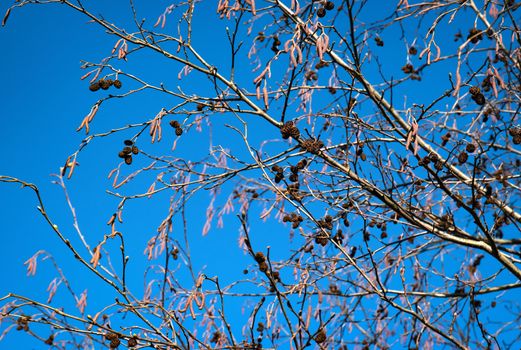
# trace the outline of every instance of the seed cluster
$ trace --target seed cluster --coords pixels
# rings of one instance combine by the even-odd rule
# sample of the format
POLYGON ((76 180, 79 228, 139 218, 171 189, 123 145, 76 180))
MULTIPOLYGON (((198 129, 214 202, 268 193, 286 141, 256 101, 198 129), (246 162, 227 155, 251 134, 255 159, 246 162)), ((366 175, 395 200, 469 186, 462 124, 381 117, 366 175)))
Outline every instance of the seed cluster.
POLYGON ((139 152, 139 150, 132 140, 125 140, 124 143, 125 146, 118 154, 119 157, 125 160, 125 163, 128 165, 132 164, 133 158, 132 159, 132 154, 137 155, 139 152))
POLYGON ((219 331, 215 331, 213 334, 211 339, 210 340, 211 343, 218 343, 223 336, 224 338, 224 335, 219 331))
POLYGON ((480 88, 476 86, 474 86, 470 88, 469 91, 472 96, 471 98, 479 105, 484 105, 486 101, 485 97, 481 92, 480 88))
POLYGON ((446 133, 446 134, 442 136, 442 146, 445 146, 447 144, 451 137, 451 134, 450 133, 446 133))
POLYGON ((483 38, 481 31, 476 28, 471 28, 467 37, 467 40, 469 40, 473 43, 475 44, 482 40, 483 38))
POLYGON ((175 132, 176 136, 181 136, 183 133, 183 129, 182 129, 180 124, 177 120, 173 120, 169 122, 170 126, 175 129, 175 132))
POLYGON ((320 344, 326 341, 327 337, 327 335, 324 329, 320 329, 316 335, 314 337, 315 342, 318 344, 320 344))
POLYGON ((117 348, 121 343, 120 338, 119 340, 119 335, 115 333, 107 333, 106 335, 105 333, 105 338, 110 341, 110 348, 113 349, 117 348))
POLYGON ((300 135, 300 132, 293 121, 289 121, 285 123, 284 124, 280 129, 282 136, 283 139, 287 139, 290 137, 295 138, 293 139, 298 139, 300 135))
POLYGON ((292 224, 292 228, 294 229, 298 228, 302 221, 304 220, 302 216, 294 212, 293 213, 284 215, 283 220, 283 222, 291 222, 292 224))
POLYGON ((317 81, 318 79, 318 75, 316 71, 310 70, 305 73, 304 77, 306 81, 317 81))
POLYGON ((136 347, 138 344, 138 340, 136 336, 135 335, 133 336, 132 337, 128 339, 128 347, 136 347))
POLYGON ((170 253, 173 259, 176 260, 178 259, 179 251, 180 250, 176 247, 174 247, 174 248, 170 253))
POLYGON ((29 316, 21 315, 16 321, 17 326, 16 329, 19 330, 29 331, 29 322, 31 319, 31 317, 29 316))
POLYGON ((301 147, 304 150, 313 154, 317 154, 319 153, 321 148, 324 146, 323 142, 317 139, 311 138, 312 139, 307 139, 302 142, 301 147))
POLYGON ((426 166, 430 164, 432 161, 434 164, 434 168, 439 171, 443 169, 444 165, 444 162, 434 153, 432 153, 427 156, 426 156, 419 160, 418 165, 422 166, 426 166))
POLYGON ((268 265, 266 262, 266 258, 262 252, 257 252, 255 255, 255 259, 259 266, 259 270, 263 272, 266 272, 268 269, 268 265))
POLYGON ((119 80, 105 79, 101 79, 97 81, 90 84, 89 89, 89 90, 93 92, 97 91, 101 89, 103 90, 107 90, 112 86, 113 86, 119 90, 122 86, 122 82, 119 80))
POLYGON ((458 155, 458 162, 461 164, 463 164, 467 162, 468 158, 468 153, 464 151, 462 152, 458 155))
POLYGON ((276 183, 280 183, 284 177, 284 172, 283 168, 277 165, 274 165, 271 169, 272 171, 276 173, 275 176, 274 180, 276 183))
POLYGON ((276 53, 279 51, 279 46, 281 43, 281 42, 278 37, 279 36, 274 36, 272 45, 271 50, 276 53))
POLYGON ((317 15, 320 19, 321 18, 325 17, 327 11, 330 11, 334 9, 335 7, 334 3, 331 1, 326 1, 323 7, 320 7, 317 11, 317 15))
POLYGON ((513 143, 517 145, 521 143, 521 127, 517 126, 513 127, 512 127, 508 130, 510 135, 513 139, 513 143))
POLYGON ((409 74, 416 73, 416 72, 412 64, 408 63, 401 68, 401 69, 405 74, 409 74))

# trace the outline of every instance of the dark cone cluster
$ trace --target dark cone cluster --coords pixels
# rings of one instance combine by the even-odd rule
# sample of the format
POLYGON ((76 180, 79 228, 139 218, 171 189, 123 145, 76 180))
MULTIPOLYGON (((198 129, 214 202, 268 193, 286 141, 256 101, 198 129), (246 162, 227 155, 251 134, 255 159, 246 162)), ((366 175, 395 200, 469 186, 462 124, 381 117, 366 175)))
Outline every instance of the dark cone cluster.
POLYGON ((268 270, 268 265, 266 261, 266 258, 262 252, 257 252, 254 257, 259 266, 259 270, 263 272, 269 271, 268 270))
POLYGON ((412 64, 408 63, 402 67, 401 70, 406 74, 410 74, 415 73, 415 70, 412 64))
POLYGON ((467 162, 468 158, 468 153, 464 152, 461 152, 458 157, 458 162, 461 164, 463 164, 467 162))
POLYGON ((323 7, 320 7, 317 11, 317 15, 320 19, 321 18, 325 17, 326 14, 328 10, 329 11, 333 10, 335 7, 334 3, 331 1, 326 1, 323 7))
POLYGON ((127 346, 131 348, 137 346, 138 344, 138 342, 137 337, 134 336, 128 340, 128 342, 127 346))
POLYGON ((316 343, 320 344, 326 341, 327 337, 326 332, 322 329, 315 335, 314 339, 316 343))
POLYGON ((292 224, 292 228, 295 229, 299 227, 300 223, 304 220, 302 216, 294 212, 295 213, 287 214, 283 217, 283 222, 291 222, 292 224))
POLYGON ((175 132, 176 136, 181 136, 183 133, 183 129, 182 129, 180 124, 177 120, 173 120, 169 122, 169 123, 171 127, 175 128, 175 132))
POLYGON ((138 147, 134 144, 132 140, 124 140, 124 143, 125 147, 118 153, 118 157, 124 159, 125 163, 128 165, 132 164, 133 158, 132 159, 132 154, 136 155, 140 152, 139 151, 138 147))
POLYGON ((472 86, 469 91, 472 96, 472 99, 479 105, 484 105, 486 101, 486 99, 484 95, 481 92, 480 88, 476 86, 472 86))
POLYGON ((95 82, 91 84, 90 83, 89 89, 90 91, 95 92, 99 90, 100 89, 100 85, 99 82, 95 82))
POLYGON ((282 136, 285 139, 289 139, 287 138, 291 137, 297 140, 300 135, 300 132, 293 121, 287 121, 280 129, 282 136))
POLYGON ((283 168, 277 165, 274 165, 271 169, 274 173, 275 171, 275 177, 274 179, 275 183, 280 183, 284 178, 283 168))
POLYGON ((16 321, 17 326, 16 329, 19 330, 29 331, 29 324, 31 317, 29 316, 25 316, 21 315, 16 321))
POLYGON ((311 138, 312 139, 307 139, 302 142, 301 147, 304 150, 313 154, 318 154, 320 150, 323 146, 323 142, 317 139, 311 138))
POLYGON ((89 89, 90 91, 95 92, 101 89, 103 90, 107 90, 112 86, 113 86, 118 89, 122 88, 122 84, 120 80, 104 79, 99 79, 99 80, 90 84, 89 89))
POLYGON ((509 133, 510 135, 513 139, 513 143, 517 145, 520 144, 521 144, 521 127, 517 126, 516 127, 512 127, 509 129, 509 133))
POLYGON ((471 28, 467 37, 467 40, 469 40, 473 43, 475 44, 482 40, 483 38, 481 31, 476 28, 471 28))
POLYGON ((442 146, 445 146, 447 144, 451 137, 451 134, 450 133, 446 133, 446 134, 442 136, 442 146))

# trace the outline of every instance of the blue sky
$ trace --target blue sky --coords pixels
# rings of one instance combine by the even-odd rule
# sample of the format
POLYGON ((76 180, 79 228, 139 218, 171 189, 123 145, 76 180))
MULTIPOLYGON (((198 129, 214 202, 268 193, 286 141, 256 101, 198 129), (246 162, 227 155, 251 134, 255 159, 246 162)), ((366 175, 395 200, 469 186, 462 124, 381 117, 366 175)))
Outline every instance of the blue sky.
MULTIPOLYGON (((4 150, 0 164, 0 174, 13 176, 38 185, 49 213, 56 224, 77 242, 72 225, 72 218, 61 188, 51 181, 70 154, 77 149, 86 134, 75 130, 92 105, 102 94, 88 92, 88 81, 78 79, 86 72, 80 69, 82 59, 94 62, 110 54, 115 40, 77 14, 60 6, 30 6, 12 12, 7 25, 0 29, 0 39, 5 49, 0 57, 2 106, 0 110, 0 149, 4 150)), ((55 257, 76 293, 89 289, 89 313, 113 299, 113 294, 75 261, 68 250, 46 224, 36 209, 37 202, 33 193, 16 185, 0 184, 0 231, 3 235, 4 252, 0 255, 1 271, 0 295, 13 292, 45 300, 47 284, 56 275, 49 261, 39 261, 37 276, 27 277, 24 262, 41 248, 55 257)), ((106 174, 121 161, 116 157, 123 140, 133 134, 123 133, 113 138, 100 138, 89 144, 78 160, 80 164, 67 186, 83 232, 92 247, 108 232, 105 224, 119 201, 103 192, 112 185, 106 174)), ((242 277, 242 271, 252 262, 236 246, 239 224, 232 214, 224 229, 213 231, 202 239, 201 232, 209 196, 205 191, 194 197, 188 218, 192 224, 189 234, 196 270, 203 268, 209 276, 219 275, 223 283, 242 277)), ((140 293, 143 288, 142 273, 145 262, 143 247, 167 213, 169 194, 161 194, 151 200, 143 199, 127 204, 121 229, 127 238, 133 287, 140 293)), ((163 107, 170 107, 174 101, 158 98, 158 94, 146 92, 133 99, 109 101, 104 103, 93 124, 95 132, 150 119, 163 107)), ((211 93, 209 88, 202 87, 207 81, 192 74, 179 82, 177 78, 180 67, 170 68, 165 59, 141 53, 127 63, 117 62, 132 73, 138 72, 154 83, 165 82, 170 89, 182 84, 183 89, 211 93)), ((226 46, 213 37, 224 33, 223 24, 216 16, 213 7, 203 8, 195 23, 206 30, 196 31, 194 40, 198 48, 226 72, 227 63, 226 46)), ((408 56, 404 47, 396 51, 390 43, 412 42, 414 35, 400 39, 398 29, 385 32, 382 64, 385 71, 398 78, 408 56)), ((290 244, 286 229, 269 223, 257 227, 256 246, 264 248, 271 244, 274 254, 282 254, 290 244)), ((433 73, 422 78, 431 90, 397 89, 398 93, 407 94, 420 103, 447 88, 438 84, 439 76, 433 73)), ((199 156, 207 153, 209 146, 208 134, 202 133, 199 141, 180 142, 173 155, 199 156)), ((153 148, 147 139, 140 143, 145 150, 158 153, 170 151, 174 139, 173 132, 164 124, 164 140, 153 148)), ((234 132, 223 129, 213 135, 215 143, 220 142, 235 152, 241 152, 240 141, 234 132)), ((20 348, 20 340, 25 348, 41 348, 28 338, 12 332, 0 344, 0 349, 20 348)), ((101 12, 118 23, 128 24, 129 10, 126 6, 103 5, 101 12)), ((142 6, 140 13, 152 23, 170 2, 161 1, 153 6, 142 6)), ((74 302, 61 286, 56 299, 62 305, 74 309, 74 302)), ((444 44, 450 47, 458 27, 454 24, 446 28, 444 44)), ((146 189, 151 182, 139 181, 123 193, 146 189)), ((240 304, 230 309, 232 319, 243 320, 240 304)), ((265 124, 251 121, 252 131, 268 130, 265 124)), ((374 64, 368 67, 369 74, 376 77, 378 73, 374 64)), ((252 142, 260 142, 263 137, 252 135, 252 142)), ((167 22, 167 31, 174 26, 174 20, 167 22)), ((136 165, 143 164, 141 158, 136 157, 136 165)), ((251 73, 244 79, 250 85, 251 73)), ((0 7, 1 14, 7 7, 3 3, 0 7)), ((180 226, 176 226, 176 234, 181 235, 180 226)), ((219 204, 227 199, 224 195, 219 204)))

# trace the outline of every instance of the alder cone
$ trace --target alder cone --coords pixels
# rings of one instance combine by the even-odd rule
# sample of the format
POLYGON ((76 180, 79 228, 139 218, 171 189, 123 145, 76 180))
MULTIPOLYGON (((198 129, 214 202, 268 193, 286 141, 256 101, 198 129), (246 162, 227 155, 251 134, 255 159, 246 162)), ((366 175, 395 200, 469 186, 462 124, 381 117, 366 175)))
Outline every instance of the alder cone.
POLYGON ((100 89, 100 85, 99 82, 95 82, 91 84, 90 83, 89 89, 90 91, 95 92, 99 90, 100 89))
POLYGON ((133 337, 129 339, 127 345, 129 347, 134 347, 138 345, 138 342, 136 338, 134 337, 133 337))
POLYGON ((316 343, 320 344, 326 341, 327 337, 326 332, 324 330, 320 330, 315 336, 314 338, 316 342, 316 343))
POLYGON ((334 9, 335 7, 334 3, 331 1, 327 1, 324 6, 325 9, 329 11, 334 9))

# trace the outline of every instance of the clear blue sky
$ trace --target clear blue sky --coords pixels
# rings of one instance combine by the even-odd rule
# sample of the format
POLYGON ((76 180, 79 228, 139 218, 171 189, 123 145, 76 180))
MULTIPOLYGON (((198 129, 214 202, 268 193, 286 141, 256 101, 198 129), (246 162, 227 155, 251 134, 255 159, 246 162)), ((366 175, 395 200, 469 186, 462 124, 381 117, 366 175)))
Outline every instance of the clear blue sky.
MULTIPOLYGON (((85 134, 75 131, 93 103, 102 95, 88 92, 88 82, 78 79, 86 72, 80 69, 80 59, 95 61, 108 55, 115 41, 85 19, 62 6, 30 6, 13 12, 6 27, 0 28, 0 40, 4 49, 0 59, 0 102, 0 148, 3 152, 0 162, 0 174, 13 176, 38 185, 50 215, 62 230, 74 238, 72 219, 61 189, 51 181, 68 156, 77 149, 85 134)), ((33 193, 16 185, 0 184, 0 229, 4 250, 0 256, 0 295, 13 292, 45 301, 47 284, 56 276, 50 262, 39 259, 37 276, 26 277, 25 261, 41 248, 54 256, 78 294, 89 289, 89 313, 96 312, 96 308, 110 302, 115 295, 86 272, 46 224, 36 209, 37 202, 33 193)), ((73 178, 67 184, 83 232, 93 247, 108 232, 105 224, 118 202, 103 191, 111 185, 107 173, 118 164, 117 154, 124 136, 111 139, 97 139, 79 158, 80 165, 73 178)), ((207 194, 201 194, 193 203, 194 209, 188 217, 193 224, 191 233, 192 257, 199 269, 206 265, 205 271, 210 276, 218 275, 224 281, 240 278, 242 271, 252 261, 237 249, 230 249, 230 244, 236 244, 239 224, 232 217, 223 230, 216 230, 203 239, 200 233, 207 202, 207 194)), ((142 251, 146 241, 153 235, 157 226, 167 213, 168 196, 160 195, 157 199, 139 201, 128 205, 121 230, 129 237, 128 253, 132 258, 130 271, 136 274, 132 282, 137 291, 142 290, 142 272, 145 261, 142 251)), ((157 95, 147 93, 131 101, 110 101, 104 104, 93 125, 96 132, 151 118, 162 107, 169 107, 171 102, 157 99, 157 95)), ((226 62, 222 44, 212 39, 215 28, 223 29, 211 6, 196 21, 207 30, 198 33, 195 40, 201 43, 200 49, 214 59, 216 65, 226 62)), ((171 89, 187 81, 177 82, 178 65, 172 70, 160 59, 146 58, 141 60, 131 58, 126 69, 142 72, 155 83, 172 81, 171 89)), ((265 247, 272 242, 283 242, 276 249, 282 250, 288 247, 287 229, 279 230, 278 226, 267 224, 261 227, 263 234, 257 242, 259 247, 265 247)), ((13 331, 0 344, 0 349, 40 349, 41 345, 13 331)), ((398 77, 407 53, 387 48, 384 68, 395 70, 398 77)), ((180 144, 176 152, 198 155, 208 151, 206 135, 200 143, 180 144)), ((142 16, 153 22, 169 2, 160 0, 157 4, 142 7, 142 16)), ((129 8, 103 4, 108 17, 123 21, 128 20, 129 8)), ((74 302, 61 286, 55 304, 74 309, 74 302)), ((164 125, 165 139, 160 147, 168 153, 174 137, 168 134, 168 126, 164 125)), ((232 318, 242 319, 240 307, 231 310, 232 318)), ((399 41, 397 32, 391 32, 383 39, 399 41)), ((423 78, 436 86, 438 76, 431 75, 423 78)), ((451 38, 457 30, 456 26, 447 28, 446 36, 451 38)), ((423 98, 426 91, 411 91, 411 95, 423 98)), ((137 183, 137 187, 146 188, 150 183, 137 183)), ((5 2, 0 7, 0 14, 7 9, 5 2)), ((219 137, 225 139, 232 136, 223 132, 219 137)), ((195 77, 189 76, 193 85, 199 82, 195 77)), ((234 138, 225 141, 234 148, 234 138)), ((498 306, 496 316, 502 312, 498 306)))

